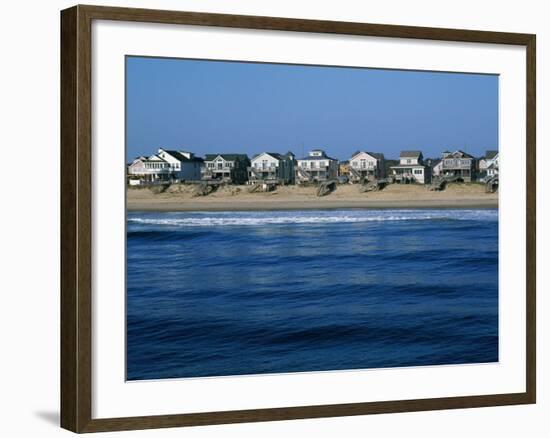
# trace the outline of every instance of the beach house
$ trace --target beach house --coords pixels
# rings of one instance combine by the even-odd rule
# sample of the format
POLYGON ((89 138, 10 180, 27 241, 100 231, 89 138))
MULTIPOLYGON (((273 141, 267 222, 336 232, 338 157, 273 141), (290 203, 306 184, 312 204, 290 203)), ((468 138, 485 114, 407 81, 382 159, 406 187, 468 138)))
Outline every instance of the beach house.
POLYGON ((203 164, 202 158, 196 157, 193 153, 185 151, 169 150, 160 148, 156 155, 168 163, 173 177, 174 178, 180 181, 201 181, 201 168, 203 164))
POLYGON ((488 178, 495 177, 493 176, 498 176, 499 172, 499 156, 498 151, 489 151, 492 152, 496 152, 495 154, 491 153, 489 158, 488 159, 486 154, 487 164, 487 174, 488 178))
POLYGON ((294 160, 294 155, 290 152, 286 154, 282 154, 271 152, 264 152, 257 155, 252 158, 250 167, 248 167, 248 180, 251 182, 256 182, 263 181, 281 184, 293 184, 295 177, 294 160))
POLYGON ((492 150, 488 150, 483 157, 481 157, 478 161, 479 179, 484 180, 498 175, 498 164, 499 156, 498 151, 492 150))
POLYGON ((350 160, 349 172, 350 182, 358 182, 364 180, 371 180, 383 178, 385 177, 384 172, 384 155, 380 153, 360 151, 356 151, 352 156, 350 160))
POLYGON ((165 181, 169 182, 184 181, 198 181, 201 177, 201 173, 202 159, 194 156, 194 154, 185 151, 167 150, 160 148, 157 153, 148 157, 142 156, 136 158, 128 167, 128 172, 129 182, 133 185, 143 183, 165 181))
POLYGON ((151 183, 169 181, 171 180, 171 173, 170 163, 156 155, 151 155, 150 157, 140 156, 134 159, 129 165, 127 169, 128 177, 128 183, 131 185, 138 185, 144 183, 151 183))
POLYGON ((460 150, 453 152, 446 151, 442 153, 441 166, 441 171, 440 176, 449 177, 456 177, 466 182, 470 182, 474 179, 475 171, 475 157, 460 150))
POLYGON ((244 184, 248 179, 248 168, 250 165, 250 160, 246 154, 205 154, 204 165, 202 175, 202 180, 219 180, 235 184, 244 184))
POLYGON ((399 164, 390 167, 391 177, 398 183, 417 183, 424 184, 430 182, 431 175, 430 168, 423 163, 423 156, 421 151, 401 151, 399 159, 399 164))
POLYGON ((350 164, 349 160, 345 160, 347 161, 341 161, 339 162, 338 171, 338 176, 342 176, 349 177, 350 169, 350 164))
POLYGON ((442 172, 442 168, 443 164, 441 159, 436 159, 438 160, 433 160, 430 165, 431 167, 431 171, 432 177, 436 178, 440 176, 442 172))
POLYGON ((313 149, 307 156, 297 160, 296 175, 296 181, 300 183, 310 181, 316 181, 320 182, 329 180, 336 179, 338 174, 338 160, 327 156, 324 150, 318 149, 313 149))

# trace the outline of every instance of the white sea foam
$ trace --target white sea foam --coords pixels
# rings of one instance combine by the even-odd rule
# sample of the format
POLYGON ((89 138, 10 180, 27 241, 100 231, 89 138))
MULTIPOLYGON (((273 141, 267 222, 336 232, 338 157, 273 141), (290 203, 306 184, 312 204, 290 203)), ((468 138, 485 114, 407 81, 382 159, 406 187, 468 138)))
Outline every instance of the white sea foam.
POLYGON ((498 221, 498 210, 347 210, 345 211, 316 211, 252 212, 218 212, 151 214, 131 214, 128 218, 129 223, 147 225, 153 225, 177 227, 241 226, 279 225, 290 224, 311 224, 358 223, 396 221, 462 220, 489 221, 498 221))

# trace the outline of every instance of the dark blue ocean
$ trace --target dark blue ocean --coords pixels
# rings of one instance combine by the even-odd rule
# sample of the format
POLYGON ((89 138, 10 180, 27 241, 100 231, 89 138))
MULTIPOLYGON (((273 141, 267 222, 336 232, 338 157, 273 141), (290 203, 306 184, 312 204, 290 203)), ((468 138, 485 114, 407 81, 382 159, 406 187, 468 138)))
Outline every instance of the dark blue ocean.
POLYGON ((498 362, 498 210, 326 210, 325 211, 128 213, 127 227, 127 380, 351 369, 498 362))

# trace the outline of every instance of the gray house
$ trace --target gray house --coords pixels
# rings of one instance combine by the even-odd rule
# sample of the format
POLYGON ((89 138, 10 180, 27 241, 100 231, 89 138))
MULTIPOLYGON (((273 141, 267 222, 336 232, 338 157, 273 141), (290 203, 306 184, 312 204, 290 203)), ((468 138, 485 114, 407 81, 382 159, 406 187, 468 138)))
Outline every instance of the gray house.
POLYGON ((358 151, 354 153, 349 161, 349 170, 350 180, 353 182, 358 182, 361 180, 371 180, 385 177, 384 155, 381 153, 358 151))
POLYGON ((321 182, 336 179, 338 175, 338 160, 327 155, 324 150, 318 149, 313 149, 307 156, 297 160, 296 175, 296 182, 303 182, 316 181, 321 182))
POLYGON ((208 154, 205 156, 202 177, 203 180, 219 180, 235 184, 244 184, 248 179, 248 174, 247 169, 250 164, 250 160, 246 154, 208 154))
POLYGON ((251 165, 248 169, 248 177, 249 181, 254 182, 262 181, 271 182, 282 184, 294 184, 295 176, 294 166, 295 162, 294 156, 292 153, 282 154, 271 152, 264 152, 253 157, 251 161, 251 165))
POLYGON ((456 177, 461 179, 465 182, 470 182, 474 179, 475 171, 475 158, 472 156, 460 150, 453 152, 444 151, 442 155, 440 176, 449 177, 456 177))

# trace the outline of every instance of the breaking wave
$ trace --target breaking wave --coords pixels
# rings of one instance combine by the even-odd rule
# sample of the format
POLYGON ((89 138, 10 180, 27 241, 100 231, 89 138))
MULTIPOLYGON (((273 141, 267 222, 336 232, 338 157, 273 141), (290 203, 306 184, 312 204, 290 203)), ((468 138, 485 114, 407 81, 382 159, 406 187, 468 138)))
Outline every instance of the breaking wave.
POLYGON ((177 227, 241 226, 280 225, 291 224, 322 224, 353 223, 403 221, 434 221, 441 220, 464 221, 498 221, 498 210, 345 210, 335 211, 298 211, 260 212, 190 212, 159 214, 142 214, 136 213, 128 216, 128 223, 139 225, 155 225, 177 227))

